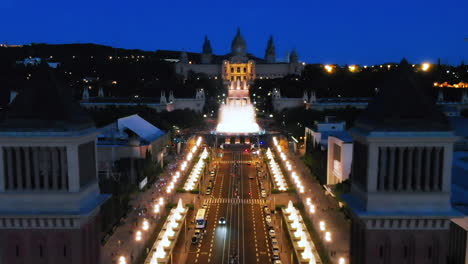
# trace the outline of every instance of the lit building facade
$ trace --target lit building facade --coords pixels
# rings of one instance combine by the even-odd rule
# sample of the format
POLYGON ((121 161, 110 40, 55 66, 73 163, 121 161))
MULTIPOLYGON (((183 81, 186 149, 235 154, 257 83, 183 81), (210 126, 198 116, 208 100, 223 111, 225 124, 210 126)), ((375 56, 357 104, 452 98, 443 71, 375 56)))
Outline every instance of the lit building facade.
POLYGON ((350 264, 381 264, 420 263, 443 264, 447 263, 449 239, 450 218, 461 216, 459 212, 453 209, 450 201, 451 191, 451 175, 453 147, 457 138, 451 128, 447 119, 415 83, 411 75, 410 66, 403 60, 398 70, 356 121, 351 133, 353 140, 353 162, 351 176, 351 193, 344 198, 352 212, 350 264), (400 98, 395 105, 395 98, 400 98))
POLYGON ((0 263, 17 264, 98 264, 100 256, 100 234, 101 228, 98 218, 100 207, 109 196, 100 194, 97 178, 96 163, 96 138, 97 132, 92 121, 67 92, 58 85, 53 74, 49 72, 47 64, 40 64, 32 80, 35 86, 26 88, 16 97, 0 124, 0 263))
POLYGON ((231 53, 225 56, 224 60, 216 62, 213 55, 210 41, 205 36, 200 62, 198 63, 189 60, 186 52, 182 52, 179 60, 176 64, 176 73, 181 75, 186 78, 189 72, 199 73, 203 73, 212 78, 222 78, 227 85, 229 82, 238 80, 251 82, 256 79, 268 79, 281 78, 288 75, 300 75, 304 67, 304 63, 300 63, 297 53, 294 49, 289 56, 289 62, 276 62, 276 52, 272 36, 268 41, 264 59, 259 59, 252 56, 247 53, 247 47, 246 42, 241 34, 240 29, 238 29, 237 33, 231 44, 231 53))

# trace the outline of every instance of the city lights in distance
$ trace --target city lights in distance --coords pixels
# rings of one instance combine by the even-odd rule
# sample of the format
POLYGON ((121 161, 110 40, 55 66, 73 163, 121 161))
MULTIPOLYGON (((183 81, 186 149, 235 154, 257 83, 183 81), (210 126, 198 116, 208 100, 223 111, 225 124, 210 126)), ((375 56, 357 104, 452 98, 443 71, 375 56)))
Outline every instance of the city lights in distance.
POLYGON ((424 71, 428 71, 430 69, 431 65, 430 63, 422 63, 421 65, 421 69, 424 71))

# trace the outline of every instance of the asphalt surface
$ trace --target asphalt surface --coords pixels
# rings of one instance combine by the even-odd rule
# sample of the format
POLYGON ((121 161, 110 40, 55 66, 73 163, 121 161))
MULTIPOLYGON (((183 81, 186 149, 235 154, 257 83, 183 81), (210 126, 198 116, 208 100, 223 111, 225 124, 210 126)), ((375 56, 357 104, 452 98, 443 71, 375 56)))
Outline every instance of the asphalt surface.
POLYGON ((207 228, 197 245, 190 244, 189 251, 186 263, 210 263, 223 264, 272 263, 270 242, 263 209, 265 199, 261 197, 255 164, 253 164, 251 154, 244 152, 242 147, 230 150, 225 150, 223 157, 218 164, 214 180, 214 189, 210 196, 205 195, 203 201, 207 206, 207 228), (222 216, 226 219, 226 224, 217 223, 222 216), (253 175, 253 179, 248 178, 253 175))

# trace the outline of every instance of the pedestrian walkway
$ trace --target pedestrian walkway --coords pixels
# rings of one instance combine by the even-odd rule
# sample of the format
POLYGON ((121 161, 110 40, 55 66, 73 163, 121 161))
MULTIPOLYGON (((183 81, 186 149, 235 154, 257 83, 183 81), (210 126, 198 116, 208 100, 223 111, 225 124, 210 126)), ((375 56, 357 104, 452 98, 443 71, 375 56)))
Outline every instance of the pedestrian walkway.
POLYGON ((327 193, 298 156, 287 153, 292 162, 294 169, 300 173, 303 184, 305 188, 305 193, 301 194, 298 194, 301 201, 306 205, 306 198, 311 198, 312 202, 316 208, 316 213, 308 213, 308 214, 316 230, 320 230, 319 221, 325 221, 327 231, 331 232, 332 237, 331 242, 326 242, 322 236, 323 243, 333 264, 339 263, 339 258, 341 257, 345 258, 345 263, 349 263, 350 224, 343 214, 340 210, 339 205, 336 199, 329 195, 327 193))
POLYGON ((232 204, 258 204, 262 205, 266 204, 266 201, 263 199, 246 199, 228 198, 208 198, 204 200, 204 203, 209 204, 219 204, 223 203, 232 204))

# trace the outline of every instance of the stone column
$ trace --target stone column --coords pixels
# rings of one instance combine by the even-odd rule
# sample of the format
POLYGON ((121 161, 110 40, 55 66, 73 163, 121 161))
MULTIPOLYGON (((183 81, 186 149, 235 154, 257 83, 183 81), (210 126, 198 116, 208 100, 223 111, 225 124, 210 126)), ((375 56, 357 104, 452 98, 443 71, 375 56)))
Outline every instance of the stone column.
POLYGON ((68 180, 69 185, 68 188, 69 192, 78 192, 80 189, 79 168, 78 148, 77 145, 71 144, 66 146, 67 158, 68 180))
POLYGON ((62 186, 61 184, 61 189, 63 190, 67 190, 68 185, 67 168, 67 155, 64 147, 60 147, 59 150, 60 159, 60 163, 61 173, 60 171, 62 186))
POLYGON ((405 147, 399 147, 398 150, 399 150, 398 153, 399 154, 398 159, 398 169, 397 173, 398 181, 398 185, 397 187, 398 191, 402 191, 403 187, 403 158, 405 150, 405 147))
POLYGON ((425 150, 425 161, 426 159, 424 171, 425 182, 424 189, 425 191, 429 191, 431 189, 430 185, 431 177, 431 169, 430 171, 431 166, 430 166, 433 161, 431 159, 431 151, 432 147, 426 147, 425 150))
POLYGON ((33 155, 34 173, 33 171, 34 177, 35 189, 41 189, 40 186, 40 179, 39 160, 39 147, 33 147, 33 155))
POLYGON ((7 147, 6 150, 7 157, 8 179, 8 184, 7 189, 12 190, 14 189, 14 183, 13 185, 14 180, 12 164, 13 164, 13 152, 12 154, 13 148, 11 147, 7 147))
MULTIPOLYGON (((45 190, 49 189, 49 176, 50 170, 49 165, 51 164, 43 164, 43 175, 44 187, 43 189, 45 190), (47 167, 44 168, 44 165, 45 166, 47 167)), ((46 147, 41 147, 40 150, 40 155, 43 156, 47 156, 49 159, 50 157, 50 152, 48 148, 46 147)))
POLYGON ((378 161, 379 155, 379 147, 375 144, 369 144, 368 149, 368 156, 366 157, 361 157, 368 160, 368 168, 366 168, 367 172, 367 190, 368 192, 372 192, 376 191, 378 186, 377 185, 378 171, 379 159, 378 161))
POLYGON ((435 155, 434 156, 435 158, 433 162, 434 162, 434 173, 433 177, 434 181, 434 190, 440 190, 440 185, 439 181, 440 173, 440 164, 442 161, 441 157, 442 149, 441 147, 436 147, 434 151, 435 151, 435 155))
POLYGON ((21 148, 19 147, 14 147, 13 149, 15 153, 16 163, 16 177, 18 186, 17 187, 18 190, 22 190, 23 188, 23 180, 22 178, 23 174, 21 165, 24 161, 21 158, 21 152, 20 154, 21 148))
POLYGON ((388 165, 389 167, 389 173, 388 177, 389 181, 388 186, 388 190, 394 190, 394 186, 395 170, 395 147, 390 147, 390 160, 388 165))
POLYGON ((447 143, 443 148, 443 154, 442 175, 441 181, 442 189, 443 192, 449 192, 450 190, 451 184, 451 180, 452 172, 451 174, 453 155, 453 143, 447 143))
POLYGON ((3 162, 5 160, 3 156, 4 156, 4 152, 6 149, 5 147, 1 148, 0 146, 0 192, 4 192, 6 188, 5 182, 6 180, 7 175, 5 172, 5 166, 9 166, 3 162))
POLYGON ((405 190, 411 190, 412 186, 411 187, 412 181, 413 177, 414 179, 414 174, 412 173, 413 167, 413 155, 414 147, 408 147, 407 157, 406 178, 406 183, 405 190))
POLYGON ((420 190, 421 188, 421 173, 422 169, 421 166, 422 152, 422 148, 420 147, 416 147, 415 150, 415 155, 416 153, 415 160, 415 179, 416 183, 415 186, 415 190, 420 190))
POLYGON ((383 190, 385 186, 385 181, 387 169, 387 165, 386 161, 387 157, 387 147, 381 147, 380 150, 380 163, 379 168, 380 166, 379 173, 379 184, 378 188, 379 190, 383 190))
POLYGON ((25 175, 26 189, 30 190, 32 189, 31 182, 31 170, 30 155, 30 151, 29 147, 23 147, 22 150, 23 148, 25 158, 24 161, 25 175))
POLYGON ((59 163, 57 150, 55 147, 51 147, 50 149, 51 157, 51 166, 52 184, 52 189, 54 190, 58 190, 58 179, 59 175, 58 171, 59 167, 58 168, 59 163))

